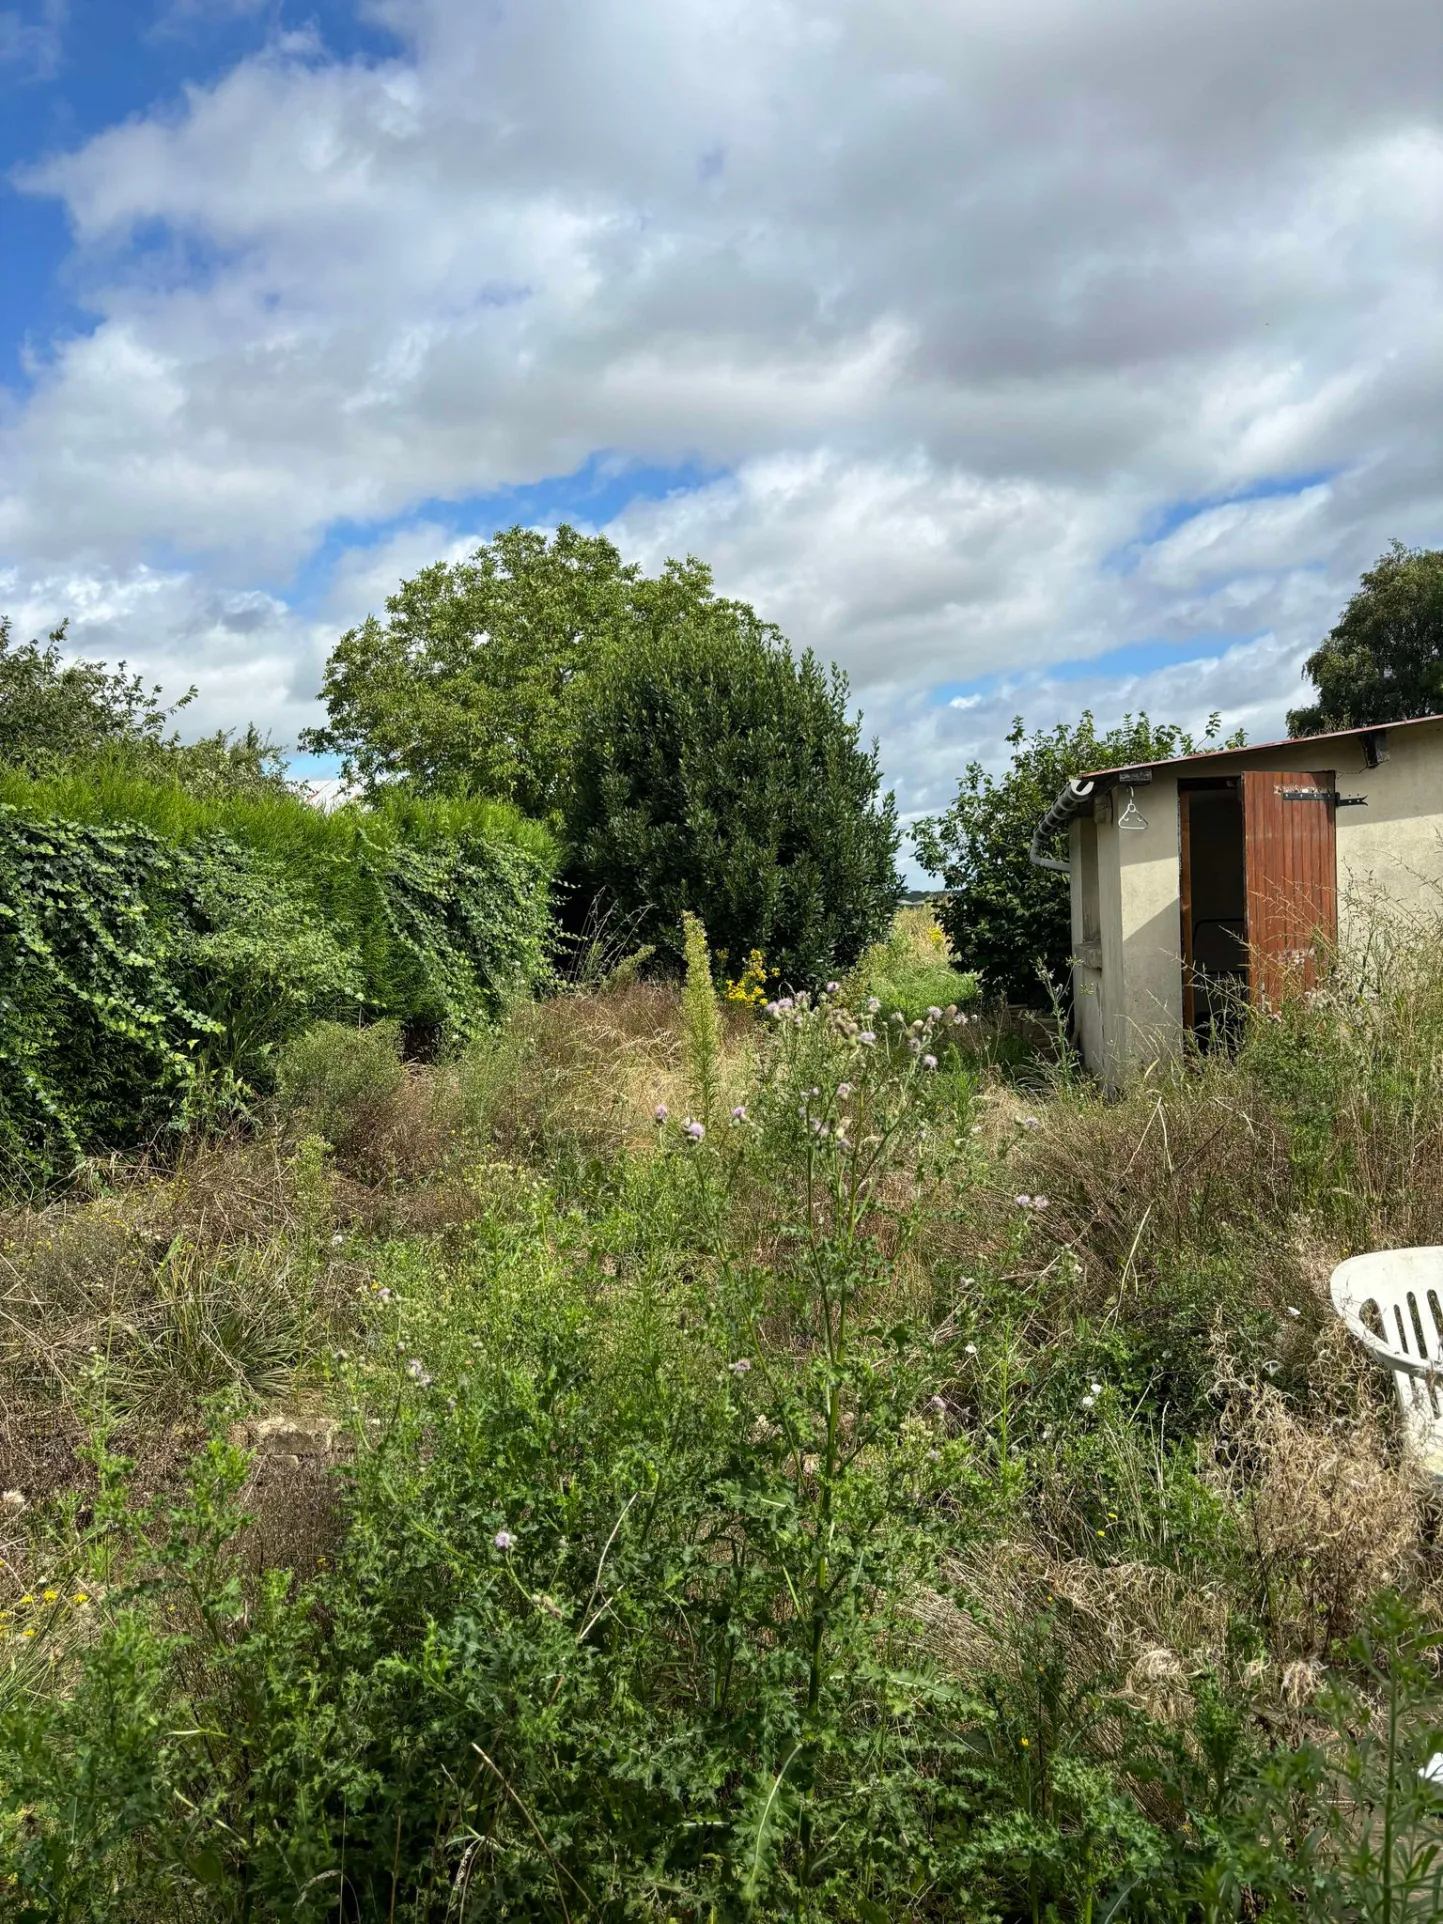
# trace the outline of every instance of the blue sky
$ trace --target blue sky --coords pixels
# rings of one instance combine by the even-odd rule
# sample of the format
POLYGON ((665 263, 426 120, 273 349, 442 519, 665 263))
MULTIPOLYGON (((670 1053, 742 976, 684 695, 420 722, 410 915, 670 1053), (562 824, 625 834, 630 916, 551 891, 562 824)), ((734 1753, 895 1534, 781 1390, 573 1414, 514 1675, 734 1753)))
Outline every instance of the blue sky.
POLYGON ((306 4, 157 6, 126 0, 70 0, 58 7, 41 0, 22 0, 0 12, 13 25, 0 38, 0 244, 6 272, 0 278, 0 381, 13 391, 27 387, 26 349, 44 355, 52 337, 94 325, 73 263, 65 209, 58 201, 17 191, 11 173, 49 154, 73 149, 107 128, 137 116, 183 113, 186 88, 207 86, 285 32, 315 34, 318 59, 377 60, 397 53, 397 38, 338 0, 306 0, 306 4))
POLYGON ((1275 732, 1300 689, 1299 665, 1386 541, 1440 542, 1437 315, 1443 265, 1443 12, 1422 0, 1251 0, 1163 10, 1136 0, 909 1, 699 0, 310 0, 0 0, 0 608, 36 630, 69 614, 76 646, 200 690, 196 727, 259 721, 286 742, 308 723, 328 646, 411 571, 515 521, 603 528, 648 568, 690 550, 793 637, 845 666, 907 814, 943 805, 966 759, 996 760, 1014 711, 1043 726, 1088 706, 1275 732))

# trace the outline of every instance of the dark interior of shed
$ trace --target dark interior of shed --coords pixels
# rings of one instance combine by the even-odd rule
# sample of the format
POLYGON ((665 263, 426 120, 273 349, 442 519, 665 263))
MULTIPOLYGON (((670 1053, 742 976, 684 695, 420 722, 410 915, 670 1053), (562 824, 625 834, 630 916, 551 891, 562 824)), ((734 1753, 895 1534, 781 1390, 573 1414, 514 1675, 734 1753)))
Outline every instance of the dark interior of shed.
POLYGON ((1182 908, 1186 1017, 1201 1042, 1227 1034, 1230 1014, 1248 991, 1245 853, 1241 792, 1235 778, 1182 784, 1182 908))

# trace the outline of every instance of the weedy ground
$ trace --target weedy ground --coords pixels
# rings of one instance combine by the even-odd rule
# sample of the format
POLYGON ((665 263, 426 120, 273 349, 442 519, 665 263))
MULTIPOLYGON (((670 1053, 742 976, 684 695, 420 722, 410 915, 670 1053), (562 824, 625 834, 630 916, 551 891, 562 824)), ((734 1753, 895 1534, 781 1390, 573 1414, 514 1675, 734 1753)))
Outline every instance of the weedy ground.
POLYGON ((1443 941, 1431 930, 1379 932, 1367 964, 1247 1031, 1236 1053, 1191 1059, 1106 1102, 1044 1029, 985 1012, 916 914, 842 986, 757 1010, 713 998, 698 928, 683 992, 628 976, 521 1008, 485 1046, 442 1066, 404 1065, 395 1031, 322 1026, 289 1051, 269 1128, 195 1146, 175 1167, 97 1170, 91 1191, 12 1211, 0 1229, 0 1916, 54 1919, 1028 1919, 1415 1918, 1439 1913, 1439 1789, 1418 1771, 1443 1740, 1433 1648, 1443 1579, 1434 1496, 1399 1455, 1389 1387, 1350 1347, 1326 1300, 1330 1267, 1353 1249, 1443 1240, 1443 941))

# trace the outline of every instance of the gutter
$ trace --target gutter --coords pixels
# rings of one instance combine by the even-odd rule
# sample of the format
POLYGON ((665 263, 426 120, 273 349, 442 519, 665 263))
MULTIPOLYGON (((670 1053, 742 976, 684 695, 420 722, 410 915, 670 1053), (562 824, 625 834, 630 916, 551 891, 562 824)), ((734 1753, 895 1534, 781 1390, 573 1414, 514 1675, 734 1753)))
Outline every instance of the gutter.
POLYGON ((1077 816, 1090 811, 1096 783, 1094 778, 1073 777, 1059 794, 1033 833, 1029 848, 1029 859, 1036 866, 1057 873, 1070 874, 1070 863, 1041 854, 1041 848, 1077 816))
POLYGON ((1150 764, 1145 766, 1107 770, 1093 775, 1070 778, 1034 831, 1029 848, 1029 859, 1036 866, 1057 873, 1070 874, 1070 862, 1043 855, 1042 849, 1077 816, 1091 813, 1095 797, 1121 785, 1132 787, 1152 783, 1154 770, 1150 764))

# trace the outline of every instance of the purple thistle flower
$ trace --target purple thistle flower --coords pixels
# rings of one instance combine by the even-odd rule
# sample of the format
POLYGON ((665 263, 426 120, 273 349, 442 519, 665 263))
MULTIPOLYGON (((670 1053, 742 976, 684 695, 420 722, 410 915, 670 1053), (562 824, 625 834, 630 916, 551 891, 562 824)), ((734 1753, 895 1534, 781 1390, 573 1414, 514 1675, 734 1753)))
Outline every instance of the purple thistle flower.
POLYGON ((837 994, 840 991, 841 985, 839 981, 829 981, 825 986, 825 993, 829 995, 837 994))
POLYGON ((654 1113, 654 1120, 657 1125, 665 1124, 669 1116, 669 1110, 665 1102, 657 1104, 654 1113))
POLYGON ((735 1123, 746 1123, 749 1119, 744 1105, 736 1105, 731 1112, 731 1120, 735 1123))
POLYGON ((927 1017, 930 1021, 935 1022, 941 1019, 942 1011, 940 1007, 936 1006, 930 1006, 927 1011, 927 1017))
POLYGON ((924 1055, 921 1060, 921 1065, 925 1070, 932 1071, 938 1067, 938 1059, 933 1055, 929 1053, 924 1055))
POLYGON ((705 1127, 701 1122, 691 1118, 687 1118, 682 1125, 683 1134, 692 1142, 701 1142, 705 1135, 705 1127))
POLYGON ((515 1537, 507 1530, 503 1528, 494 1535, 493 1544, 498 1551, 505 1552, 509 1551, 514 1547, 515 1537))
POLYGON ((844 1081, 838 1085, 836 1093, 839 1100, 846 1100, 853 1092, 853 1085, 844 1081))
POLYGON ((729 1372, 738 1377, 742 1377, 749 1373, 752 1367, 751 1361, 746 1358, 740 1358, 729 1365, 729 1372))
POLYGON ((871 1030, 862 1030, 857 1039, 861 1044, 870 1046, 875 1044, 876 1038, 875 1032, 871 1030))

